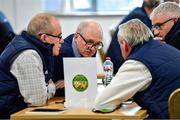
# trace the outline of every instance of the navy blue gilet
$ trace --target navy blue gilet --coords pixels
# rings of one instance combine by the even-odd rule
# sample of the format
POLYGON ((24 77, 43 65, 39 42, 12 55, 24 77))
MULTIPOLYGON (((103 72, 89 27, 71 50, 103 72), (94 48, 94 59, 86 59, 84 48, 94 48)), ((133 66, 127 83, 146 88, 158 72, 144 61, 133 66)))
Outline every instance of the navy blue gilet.
POLYGON ((47 82, 52 76, 53 62, 52 64, 51 62, 53 61, 52 54, 52 45, 47 45, 38 40, 34 37, 30 35, 26 32, 22 32, 22 34, 15 37, 6 48, 0 57, 0 118, 9 118, 10 114, 11 114, 20 110, 28 106, 26 105, 28 104, 24 103, 23 97, 20 94, 17 82, 17 80, 10 72, 10 68, 13 61, 19 53, 23 51, 28 49, 32 49, 36 51, 40 56, 42 60, 43 64, 43 69, 46 81, 47 82))
POLYGON ((165 41, 166 43, 171 45, 180 50, 180 19, 178 19, 178 20, 173 26, 170 31, 166 34, 165 39, 165 41))
POLYGON ((143 63, 149 70, 152 76, 152 81, 149 87, 143 91, 135 94, 134 99, 141 107, 146 109, 148 110, 149 118, 168 118, 168 99, 170 95, 175 89, 180 88, 180 52, 176 49, 164 43, 161 43, 152 39, 151 39, 147 42, 146 42, 142 45, 137 45, 133 50, 128 58, 128 59, 132 59, 137 60, 143 63))

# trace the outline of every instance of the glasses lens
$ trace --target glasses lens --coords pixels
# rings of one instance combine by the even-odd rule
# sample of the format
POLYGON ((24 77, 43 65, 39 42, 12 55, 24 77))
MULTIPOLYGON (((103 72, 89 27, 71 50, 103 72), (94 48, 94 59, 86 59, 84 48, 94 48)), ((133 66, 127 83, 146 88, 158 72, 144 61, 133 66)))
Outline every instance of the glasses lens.
POLYGON ((103 46, 103 44, 101 43, 95 45, 94 43, 92 47, 94 47, 96 49, 101 49, 103 46))
POLYGON ((101 45, 97 47, 97 49, 101 49, 103 47, 101 45))
POLYGON ((56 35, 58 36, 49 34, 49 36, 50 36, 61 39, 62 37, 62 35, 56 35))
POLYGON ((160 30, 163 25, 172 20, 174 19, 172 18, 170 19, 169 19, 165 21, 162 23, 157 24, 153 26, 153 30, 154 29, 160 30))
POLYGON ((97 49, 101 49, 103 47, 103 43, 101 42, 97 45, 97 49))
POLYGON ((97 49, 101 49, 103 47, 103 43, 102 42, 95 44, 93 42, 87 41, 86 40, 80 33, 78 33, 85 42, 87 46, 93 48, 97 49))
POLYGON ((162 28, 160 26, 156 25, 152 27, 154 28, 152 29, 155 29, 160 30, 162 28))

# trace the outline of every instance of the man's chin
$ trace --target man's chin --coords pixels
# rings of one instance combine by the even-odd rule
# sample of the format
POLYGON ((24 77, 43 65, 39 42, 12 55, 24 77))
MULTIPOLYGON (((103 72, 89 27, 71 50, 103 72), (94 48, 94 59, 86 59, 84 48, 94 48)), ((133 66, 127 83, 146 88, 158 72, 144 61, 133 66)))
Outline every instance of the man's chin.
POLYGON ((92 57, 94 55, 90 54, 84 54, 83 57, 92 57))
POLYGON ((53 53, 53 56, 58 56, 59 54, 59 52, 55 53, 53 53))

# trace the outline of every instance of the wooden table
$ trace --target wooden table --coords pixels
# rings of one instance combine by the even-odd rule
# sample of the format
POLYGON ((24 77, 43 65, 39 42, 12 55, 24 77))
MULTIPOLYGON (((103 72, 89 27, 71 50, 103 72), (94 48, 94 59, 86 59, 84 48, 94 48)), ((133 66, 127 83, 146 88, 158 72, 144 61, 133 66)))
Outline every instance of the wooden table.
MULTIPOLYGON (((118 109, 115 111, 111 113, 93 113, 91 109, 83 108, 70 108, 66 110, 66 111, 62 113, 52 114, 27 114, 27 111, 30 111, 38 107, 33 107, 31 108, 27 108, 16 113, 11 115, 11 120, 25 120, 40 119, 38 120, 47 119, 51 119, 49 120, 56 119, 67 119, 71 120, 73 119, 80 120, 95 119, 99 120, 100 119, 104 120, 111 119, 141 119, 145 118, 147 114, 146 111, 147 110, 140 110, 134 115, 130 115, 132 116, 125 115, 120 112, 120 109, 118 109)), ((47 105, 42 108, 64 108, 64 107, 63 103, 59 103, 62 102, 64 98, 57 97, 48 101, 48 105, 47 105)))

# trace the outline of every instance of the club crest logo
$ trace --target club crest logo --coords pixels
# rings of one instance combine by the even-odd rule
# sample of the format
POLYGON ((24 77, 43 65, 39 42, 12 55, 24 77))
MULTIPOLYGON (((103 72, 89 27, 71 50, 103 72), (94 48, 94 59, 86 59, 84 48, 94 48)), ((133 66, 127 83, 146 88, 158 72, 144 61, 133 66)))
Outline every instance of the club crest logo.
POLYGON ((82 92, 85 91, 88 87, 88 82, 87 78, 83 75, 81 74, 76 75, 73 79, 72 84, 75 90, 80 91, 78 92, 82 92))

